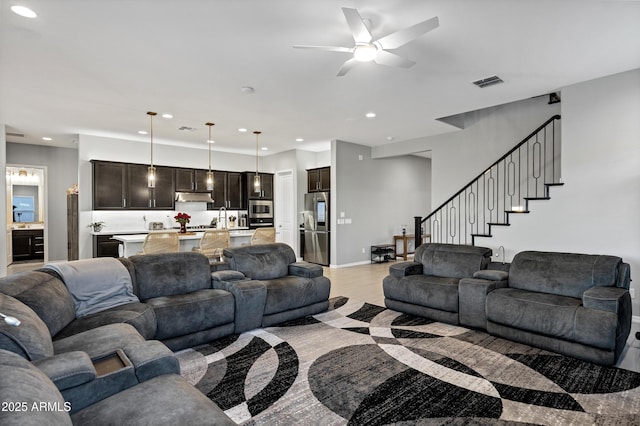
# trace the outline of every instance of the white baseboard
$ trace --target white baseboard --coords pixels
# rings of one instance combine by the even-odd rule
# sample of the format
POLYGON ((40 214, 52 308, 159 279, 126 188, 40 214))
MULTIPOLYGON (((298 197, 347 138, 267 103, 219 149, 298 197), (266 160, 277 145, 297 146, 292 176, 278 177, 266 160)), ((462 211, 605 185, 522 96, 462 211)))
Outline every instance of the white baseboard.
POLYGON ((370 264, 372 264, 371 263, 370 259, 369 261, 363 261, 345 264, 336 265, 334 264, 330 264, 329 268, 341 268, 355 266, 370 264))

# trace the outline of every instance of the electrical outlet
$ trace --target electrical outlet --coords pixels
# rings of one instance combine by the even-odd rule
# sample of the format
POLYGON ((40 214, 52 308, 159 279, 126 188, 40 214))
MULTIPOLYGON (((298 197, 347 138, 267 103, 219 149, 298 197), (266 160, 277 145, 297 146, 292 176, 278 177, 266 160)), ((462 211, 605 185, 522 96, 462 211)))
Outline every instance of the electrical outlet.
POLYGON ((630 295, 632 299, 635 298, 635 290, 634 288, 630 288, 629 293, 630 291, 630 295))

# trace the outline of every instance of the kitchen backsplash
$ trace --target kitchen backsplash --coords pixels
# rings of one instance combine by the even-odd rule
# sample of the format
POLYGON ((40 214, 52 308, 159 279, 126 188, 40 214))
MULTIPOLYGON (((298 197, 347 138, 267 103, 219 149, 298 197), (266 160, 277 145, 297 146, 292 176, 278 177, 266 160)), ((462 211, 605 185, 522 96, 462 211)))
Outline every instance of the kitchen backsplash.
MULTIPOLYGON (((218 219, 219 215, 219 210, 206 210, 206 203, 179 203, 181 204, 177 210, 137 210, 116 211, 96 210, 91 212, 92 218, 91 222, 97 222, 101 221, 105 223, 102 233, 125 232, 129 231, 134 232, 138 232, 148 230, 150 222, 162 222, 165 228, 171 228, 179 226, 174 217, 178 212, 187 213, 192 217, 188 226, 210 225, 213 218, 218 219)), ((248 211, 227 210, 227 217, 232 216, 236 216, 236 227, 239 226, 239 219, 243 214, 246 215, 248 211)), ((224 221, 224 212, 220 216, 224 221)))

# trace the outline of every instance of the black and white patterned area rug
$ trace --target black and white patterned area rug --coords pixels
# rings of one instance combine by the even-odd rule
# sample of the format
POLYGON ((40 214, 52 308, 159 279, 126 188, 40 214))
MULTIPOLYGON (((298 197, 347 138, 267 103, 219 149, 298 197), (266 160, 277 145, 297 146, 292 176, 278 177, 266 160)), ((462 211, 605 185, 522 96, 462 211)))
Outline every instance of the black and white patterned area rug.
POLYGON ((622 369, 600 366, 490 336, 484 333, 400 313, 381 307, 344 298, 334 298, 328 312, 269 328, 250 331, 177 353, 183 375, 227 413, 235 422, 250 425, 283 425, 484 424, 607 425, 640 424, 640 374, 622 369))

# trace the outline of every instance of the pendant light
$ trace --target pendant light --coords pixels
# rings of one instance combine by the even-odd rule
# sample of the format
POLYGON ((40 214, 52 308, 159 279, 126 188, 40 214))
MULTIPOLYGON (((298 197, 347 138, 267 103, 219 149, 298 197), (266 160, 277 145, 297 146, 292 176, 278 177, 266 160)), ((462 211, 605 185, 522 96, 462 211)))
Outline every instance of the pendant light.
POLYGON ((158 113, 149 111, 147 114, 150 118, 150 165, 148 168, 148 176, 147 174, 148 186, 150 188, 155 188, 156 184, 156 169, 153 164, 153 117, 158 113))
POLYGON ((208 156, 209 166, 206 179, 206 187, 209 192, 213 190, 214 179, 213 174, 211 167, 211 146, 213 142, 211 138, 211 127, 216 124, 208 122, 204 124, 209 127, 208 134, 208 141, 207 139, 208 147, 208 156))
POLYGON ((254 188, 254 192, 259 193, 261 192, 261 181, 259 173, 258 164, 258 138, 261 133, 261 131, 255 131, 253 132, 256 136, 256 171, 255 173, 253 186, 254 188))

